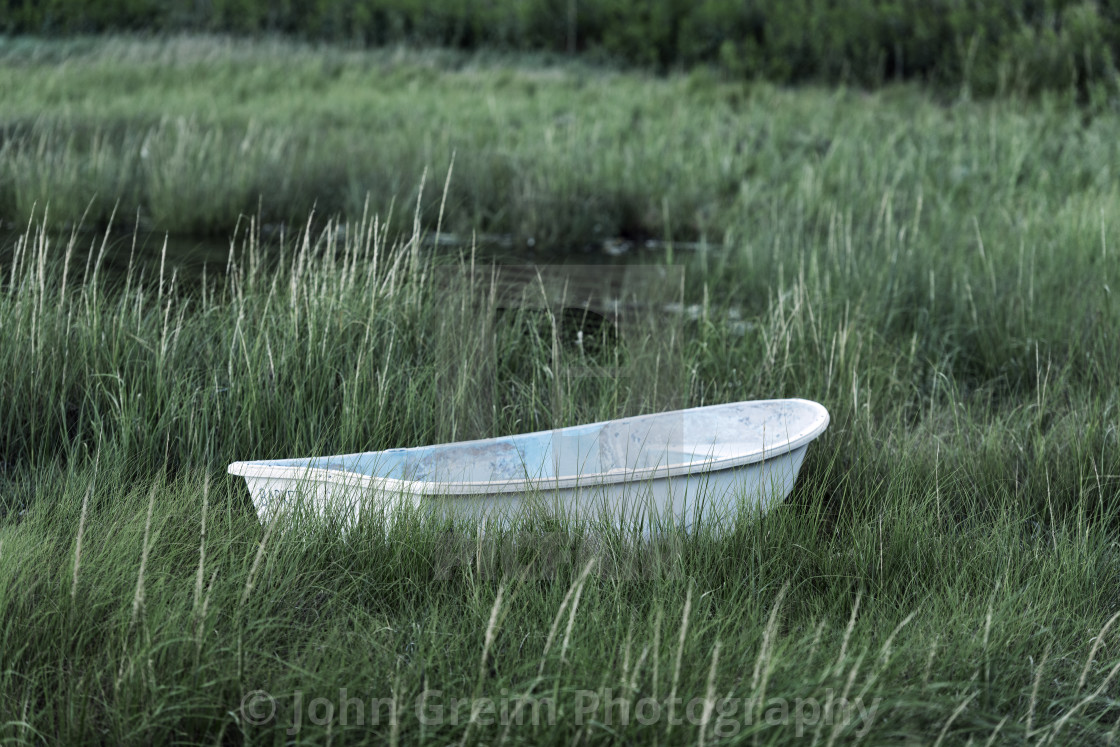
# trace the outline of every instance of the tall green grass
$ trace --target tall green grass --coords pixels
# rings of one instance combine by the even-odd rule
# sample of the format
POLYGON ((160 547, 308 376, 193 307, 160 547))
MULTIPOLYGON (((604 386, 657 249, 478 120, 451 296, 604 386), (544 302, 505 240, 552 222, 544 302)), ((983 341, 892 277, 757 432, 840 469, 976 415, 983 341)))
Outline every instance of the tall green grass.
MULTIPOLYGON (((538 308, 503 310, 485 293, 488 269, 476 255, 428 250, 425 231, 453 217, 459 180, 474 184, 466 149, 457 149, 449 189, 378 204, 343 221, 305 221, 269 247, 255 218, 231 238, 228 263, 185 285, 171 257, 117 274, 105 267, 116 233, 56 232, 53 220, 28 222, 0 257, 0 731, 11 742, 405 742, 742 741, 1107 742, 1117 734, 1118 486, 1116 287, 1117 193, 1109 180, 1117 123, 1051 102, 1023 112, 1002 103, 940 106, 909 89, 875 95, 765 89, 732 122, 757 145, 751 172, 738 175, 719 250, 652 260, 652 269, 685 273, 676 314, 655 303, 596 358, 564 342, 538 308), (231 460, 356 451, 516 432, 682 406, 784 396, 815 398, 831 410, 830 430, 812 444, 795 493, 764 516, 744 514, 730 533, 681 535, 644 578, 620 577, 576 550, 543 575, 523 538, 603 545, 622 557, 633 548, 568 527, 530 523, 496 535, 455 534, 413 515, 386 527, 372 520, 343 536, 330 521, 316 527, 260 526, 242 485, 223 474, 231 460), (871 719, 795 721, 793 709, 859 698, 871 719), (483 723, 519 700, 556 711, 556 725, 483 723), (424 691, 439 691, 440 717, 419 719, 415 708, 424 691), (361 698, 367 723, 342 722, 342 699, 361 698), (641 702, 662 709, 652 725, 620 717, 641 702), (503 574, 503 542, 519 542, 522 564, 503 574), (383 718, 396 711, 397 725, 369 725, 372 698, 383 718), (448 548, 474 548, 448 570, 448 548), (271 698, 276 717, 251 724, 271 698), (491 701, 500 712, 470 712, 491 701)), ((618 96, 675 85, 618 76, 618 96)), ((702 122, 728 106, 716 95, 702 122)), ((642 199, 660 201, 655 181, 642 199)))
POLYGON ((468 438, 495 431, 536 430, 635 409, 661 387, 663 403, 688 396, 674 389, 683 361, 679 317, 657 318, 657 338, 637 326, 649 312, 631 314, 628 348, 605 350, 593 359, 557 336, 560 307, 547 298, 536 299, 533 284, 523 289, 525 310, 505 313, 489 291, 492 272, 469 256, 451 263, 420 255, 420 233, 402 245, 387 243, 388 228, 372 217, 346 229, 331 223, 317 239, 307 230, 276 257, 264 253, 252 224, 243 243, 233 242, 225 269, 185 290, 162 262, 149 274, 133 266, 122 278, 103 270, 104 239, 86 247, 76 233, 59 246, 41 226, 16 240, 4 285, 3 366, 22 373, 5 381, 0 452, 5 463, 33 470, 84 461, 107 441, 141 469, 220 464, 235 458, 312 451, 353 452, 397 444, 468 438), (679 356, 650 366, 662 350, 679 356))

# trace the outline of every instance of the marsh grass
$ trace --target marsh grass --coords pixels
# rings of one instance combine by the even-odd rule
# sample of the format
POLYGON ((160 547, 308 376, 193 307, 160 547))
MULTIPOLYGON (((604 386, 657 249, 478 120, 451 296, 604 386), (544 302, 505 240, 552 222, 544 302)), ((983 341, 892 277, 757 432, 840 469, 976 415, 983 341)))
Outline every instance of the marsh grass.
MULTIPOLYGON (((844 220, 872 221, 887 188, 921 190, 927 211, 971 212, 974 206, 997 205, 1031 213, 1053 208, 1020 201, 1114 188, 1104 165, 1118 160, 1115 107, 1078 108, 1072 93, 974 103, 966 99, 937 101, 919 87, 895 86, 872 94, 843 88, 789 91, 761 83, 728 81, 703 70, 659 77, 536 58, 404 49, 357 51, 284 42, 175 35, 165 39, 116 38, 0 44, 0 220, 22 226, 49 206, 53 226, 103 227, 114 212, 160 232, 230 236, 242 214, 297 231, 310 213, 359 220, 367 201, 383 213, 391 203, 412 204, 425 168, 442 175, 454 158, 458 166, 443 213, 444 228, 469 238, 474 232, 504 234, 544 251, 596 249, 604 239, 674 239, 736 244, 751 240, 751 224, 802 205, 802 217, 824 226, 831 212, 817 207, 869 189, 868 215, 840 215, 844 220)), ((424 228, 433 229, 441 214, 439 189, 429 189, 420 215, 424 228)), ((395 223, 407 239, 407 219, 395 223)))
MULTIPOLYGON (((500 312, 472 279, 472 255, 422 252, 426 207, 445 198, 431 187, 416 201, 305 225, 268 247, 255 217, 232 238, 227 264, 187 287, 168 260, 107 272, 103 238, 30 220, 0 265, 0 591, 3 595, 0 730, 9 742, 360 741, 372 729, 390 741, 569 743, 582 740, 781 741, 1106 742, 1117 733, 1118 485, 1116 287, 1117 192, 1107 184, 1116 120, 1090 121, 1044 101, 1025 114, 999 104, 938 106, 907 90, 859 100, 846 93, 765 90, 735 125, 776 144, 730 208, 723 249, 688 260, 679 304, 696 315, 657 312, 639 334, 620 333, 601 359, 588 361, 539 307, 500 312), (231 460, 359 451, 542 429, 684 405, 784 396, 813 398, 830 408, 832 426, 812 446, 794 494, 764 515, 743 514, 729 533, 683 535, 649 578, 616 578, 580 554, 550 575, 494 572, 485 536, 465 533, 480 550, 446 573, 447 526, 410 515, 387 526, 370 519, 343 536, 335 523, 260 526, 242 485, 223 473, 231 460), (871 720, 782 722, 772 700, 878 703, 871 720), (450 699, 491 698, 527 715, 547 697, 556 705, 557 725, 501 724, 450 699), (276 719, 255 726, 243 699, 259 688, 276 698, 276 719), (664 709, 651 727, 620 715, 646 697, 664 709), (437 723, 417 717, 417 698, 440 690, 437 723), (365 724, 342 712, 346 697, 364 698, 365 724), (786 149, 794 140, 825 136, 827 148, 786 149), (333 719, 308 710, 316 697, 333 702, 333 719), (384 721, 371 727, 371 699, 384 721)), ((445 203, 454 214, 458 178, 476 187, 460 143, 445 203)), ((581 541, 581 528, 529 522, 511 530, 515 537, 559 532, 581 541)), ((622 77, 619 86, 649 92, 650 81, 622 77)), ((659 203, 655 179, 639 193, 659 203)))
MULTIPOLYGON (((1114 344, 1105 334, 1023 346, 1012 338, 988 356, 1024 356, 1036 366, 1020 381, 998 379, 977 395, 962 353, 918 356, 875 324, 886 313, 872 287, 892 281, 889 265, 863 263, 859 294, 836 298, 840 275, 825 262, 782 275, 765 310, 736 332, 709 297, 701 319, 664 318, 684 344, 659 350, 677 357, 627 377, 649 335, 619 337, 610 376, 576 378, 584 388, 557 398, 555 378, 588 363, 546 335, 528 308, 504 320, 488 312, 469 281, 452 290, 434 277, 470 277, 470 257, 441 265, 416 250, 416 241, 392 244, 377 217, 356 228, 301 234, 274 265, 264 261, 251 228, 221 279, 187 294, 173 277, 100 274, 97 244, 55 246, 41 227, 28 229, 4 278, 4 523, 0 533, 5 609, 4 730, 14 740, 270 739, 298 725, 300 739, 356 739, 366 732, 353 705, 343 725, 341 697, 400 709, 396 739, 554 741, 645 733, 632 710, 644 697, 660 704, 662 740, 673 743, 736 737, 770 743, 800 736, 774 700, 878 704, 868 720, 803 720, 801 730, 823 743, 854 738, 1104 739, 1116 723, 1113 615, 1117 585, 1114 404, 1083 357, 1114 344), (333 523, 260 526, 240 485, 220 473, 232 459, 351 451, 529 430, 654 409, 651 374, 678 380, 690 380, 689 403, 791 394, 827 402, 834 425, 814 444, 795 495, 763 516, 744 515, 730 533, 684 535, 654 574, 637 578, 601 572, 582 554, 540 579, 530 555, 520 573, 494 564, 484 536, 468 560, 445 573, 446 527, 415 516, 383 527, 371 519, 344 536, 333 523), (277 717, 261 727, 248 722, 241 700, 258 688, 276 697, 277 717), (450 698, 523 710, 525 720, 490 721, 450 698), (308 714, 315 697, 333 702, 334 718, 308 714), (531 726, 553 708, 560 727, 531 726)), ((518 537, 560 529, 578 543, 581 529, 529 524, 508 530, 518 537)), ((976 300, 978 314, 1001 315, 992 300, 976 300)), ((946 325, 922 349, 956 333, 946 325)), ((978 282, 962 262, 957 282, 978 282)))

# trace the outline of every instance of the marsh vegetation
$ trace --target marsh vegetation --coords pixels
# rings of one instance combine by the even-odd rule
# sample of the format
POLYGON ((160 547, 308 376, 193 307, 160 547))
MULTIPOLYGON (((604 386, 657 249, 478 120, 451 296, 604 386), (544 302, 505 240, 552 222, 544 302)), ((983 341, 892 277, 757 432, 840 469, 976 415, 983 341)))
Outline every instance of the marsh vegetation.
MULTIPOLYGON (((660 77, 518 58, 407 51, 370 53, 197 38, 23 43, 0 52, 0 214, 13 232, 0 253, 0 577, 3 596, 0 730, 8 741, 362 741, 373 727, 308 716, 287 736, 298 699, 379 698, 403 716, 375 733, 383 741, 561 742, 651 738, 638 721, 608 720, 605 701, 576 718, 590 691, 634 702, 701 698, 697 719, 654 724, 659 741, 922 740, 1106 743, 1118 729, 1120 584, 1117 324, 1120 120, 1109 110, 1090 115, 1071 96, 944 102, 908 85, 871 92, 734 83, 700 73, 660 77), (619 578, 574 561, 547 575, 495 573, 482 555, 443 574, 444 528, 413 518, 340 536, 329 523, 302 533, 260 526, 241 484, 223 474, 231 460, 367 450, 533 430, 681 405, 800 396, 826 404, 833 424, 813 446, 793 497, 764 516, 746 516, 729 536, 689 535, 648 579, 619 578), (528 312, 501 313, 432 279, 473 271, 470 248, 424 248, 435 229, 531 236, 554 250, 621 235, 710 240, 719 249, 642 256, 641 263, 684 273, 676 302, 697 312, 662 316, 662 336, 620 334, 591 362, 528 312), (150 227, 231 235, 227 260, 188 284, 158 255, 109 272, 103 257, 136 218, 150 227), (425 724, 413 706, 430 689, 458 699, 553 698, 557 725, 490 725, 467 710, 425 724), (771 700, 829 702, 878 702, 867 732, 863 722, 767 723, 771 700), (241 704, 256 689, 277 699, 277 718, 257 725, 241 704), (721 699, 738 704, 733 733, 718 724, 721 699)), ((565 527, 522 526, 516 532, 556 533, 565 527)))

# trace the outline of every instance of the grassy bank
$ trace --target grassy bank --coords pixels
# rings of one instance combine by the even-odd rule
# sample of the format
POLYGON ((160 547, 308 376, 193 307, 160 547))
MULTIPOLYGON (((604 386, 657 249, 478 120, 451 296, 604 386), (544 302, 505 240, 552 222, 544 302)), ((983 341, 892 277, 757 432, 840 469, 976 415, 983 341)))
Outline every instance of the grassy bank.
MULTIPOLYGON (((843 203, 864 178, 878 185, 903 184, 928 196, 927 207, 962 212, 1000 200, 1111 188, 1105 164, 1116 161, 1115 116, 1075 108, 1072 93, 1030 104, 1031 116, 1017 114, 1028 104, 1013 97, 985 106, 941 106, 917 89, 895 88, 873 95, 849 91, 810 90, 793 94, 762 84, 726 81, 706 70, 665 78, 619 73, 573 63, 432 51, 356 51, 209 37, 179 37, 168 40, 113 39, 52 42, 18 39, 0 43, 0 221, 23 228, 31 215, 49 210, 52 226, 102 227, 116 210, 120 223, 180 234, 230 235, 241 215, 255 215, 266 225, 302 226, 310 212, 359 218, 367 204, 380 211, 414 201, 424 170, 441 179, 454 158, 455 170, 443 227, 468 237, 473 232, 507 234, 541 248, 575 251, 613 237, 721 241, 751 218, 799 199, 843 203), (1070 168, 1054 170, 1041 166, 1059 155, 1070 168), (875 169, 901 170, 894 178, 875 169)), ((421 214, 422 225, 434 229, 441 190, 429 188, 421 214)))
MULTIPOLYGON (((1119 196, 1111 184, 1120 122, 1050 102, 940 105, 909 88, 868 96, 841 91, 742 89, 683 78, 664 81, 574 69, 433 66, 404 56, 402 70, 426 70, 429 82, 371 109, 398 150, 353 146, 352 157, 384 158, 404 180, 386 228, 393 191, 373 194, 366 216, 265 242, 254 224, 236 235, 228 263, 186 288, 171 270, 105 271, 100 237, 55 235, 68 221, 52 200, 47 226, 33 221, 8 250, 0 272, 0 581, 3 592, 0 728, 10 741, 360 741, 374 728, 379 741, 566 742, 626 738, 646 742, 923 741, 1108 742, 1120 724, 1117 632, 1120 343, 1114 332, 1119 196), (261 527, 224 465, 238 459, 355 451, 515 432, 687 405, 784 396, 815 398, 831 410, 832 426, 812 447, 795 494, 764 517, 744 516, 729 536, 686 536, 641 580, 588 566, 578 530, 562 539, 573 549, 555 573, 500 573, 489 540, 447 574, 445 529, 412 517, 387 529, 371 521, 343 539, 327 525, 307 532, 261 527), (468 207, 478 192, 515 215, 533 214, 517 184, 586 178, 587 202, 619 220, 611 195, 623 179, 637 200, 684 232, 692 204, 715 207, 723 248, 652 267, 685 274, 677 300, 696 314, 650 309, 594 358, 557 338, 534 310, 503 311, 472 288, 470 257, 420 251, 425 226, 435 226, 450 153, 456 151, 443 223, 464 231, 484 221, 468 207), (588 96, 554 153, 534 101, 576 102, 588 96), (523 153, 506 182, 494 175, 495 153, 523 153), (417 220, 414 211, 423 166, 431 167, 417 220)), ((50 119, 145 106, 179 117, 235 84, 180 83, 200 98, 166 97, 165 79, 194 47, 110 43, 56 67, 28 65, 12 105, 33 129, 50 119), (101 102, 82 95, 129 52, 167 55, 153 91, 101 102), (37 121, 29 112, 52 90, 70 92, 37 121)), ((279 133, 300 98, 286 94, 214 107, 210 116, 279 133)), ((258 163, 282 170, 313 199, 299 162, 249 148, 220 175, 258 163)), ((204 64, 249 74, 268 50, 251 46, 204 64)), ((207 192, 175 202, 184 209, 207 204, 207 192)), ((363 87, 337 102, 360 108, 363 87)), ((200 157, 194 140, 180 163, 200 157)))

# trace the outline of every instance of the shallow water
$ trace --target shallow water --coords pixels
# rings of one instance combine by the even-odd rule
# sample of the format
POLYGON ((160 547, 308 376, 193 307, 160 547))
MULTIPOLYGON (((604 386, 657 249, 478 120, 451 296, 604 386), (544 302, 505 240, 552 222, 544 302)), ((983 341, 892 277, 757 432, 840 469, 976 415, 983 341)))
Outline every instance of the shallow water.
MULTIPOLYGON (((72 266, 85 266, 87 259, 95 260, 102 251, 102 276, 125 278, 131 261, 135 273, 142 271, 147 278, 159 273, 162 264, 166 279, 175 273, 179 282, 189 286, 198 282, 205 272, 210 278, 224 273, 230 257, 231 243, 238 257, 242 252, 245 240, 219 237, 171 235, 143 228, 136 230, 113 232, 106 238, 104 232, 84 231, 78 234, 71 260, 72 266)), ((475 255, 478 262, 508 265, 611 265, 666 264, 695 253, 719 249, 714 245, 684 242, 670 244, 656 240, 634 241, 616 238, 604 239, 595 246, 572 248, 542 247, 529 240, 516 240, 509 236, 487 235, 472 239, 446 233, 425 238, 425 251, 450 257, 475 255)), ((15 248, 27 227, 0 223, 0 278, 9 274, 15 248)), ((261 237, 264 261, 279 256, 281 242, 290 243, 292 234, 283 232, 279 227, 266 227, 261 237)), ((59 232, 50 236, 49 259, 62 260, 72 235, 59 232)))
MULTIPOLYGON (((77 235, 70 261, 72 268, 84 268, 89 260, 91 265, 101 254, 101 272, 103 277, 124 279, 131 261, 135 274, 143 273, 145 277, 158 276, 162 262, 165 277, 169 279, 175 273, 178 282, 190 285, 199 282, 205 272, 210 277, 225 272, 230 250, 230 240, 204 237, 177 237, 149 231, 110 234, 86 232, 77 235)), ((0 278, 9 277, 17 245, 24 234, 24 230, 10 230, 3 225, 0 229, 0 278)), ((62 262, 71 240, 71 234, 60 233, 48 236, 48 262, 62 262)))

